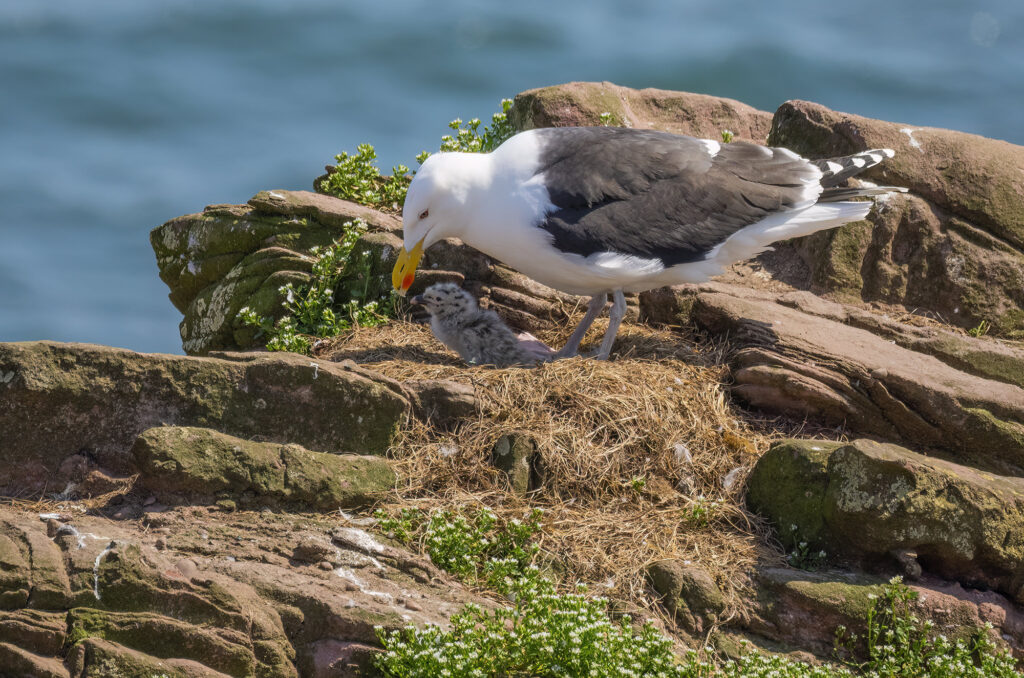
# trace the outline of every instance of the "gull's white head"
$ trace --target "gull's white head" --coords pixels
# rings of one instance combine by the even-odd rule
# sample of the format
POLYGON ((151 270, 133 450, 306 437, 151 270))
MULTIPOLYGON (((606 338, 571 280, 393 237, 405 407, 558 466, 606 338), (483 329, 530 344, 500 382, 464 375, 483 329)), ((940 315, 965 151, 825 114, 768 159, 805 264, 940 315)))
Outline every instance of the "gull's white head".
POLYGON ((472 153, 439 153, 429 157, 418 170, 409 187, 403 209, 404 246, 393 271, 393 286, 403 297, 413 282, 415 271, 424 250, 439 240, 450 237, 459 237, 469 225, 471 211, 469 203, 475 189, 487 182, 487 155, 472 153))

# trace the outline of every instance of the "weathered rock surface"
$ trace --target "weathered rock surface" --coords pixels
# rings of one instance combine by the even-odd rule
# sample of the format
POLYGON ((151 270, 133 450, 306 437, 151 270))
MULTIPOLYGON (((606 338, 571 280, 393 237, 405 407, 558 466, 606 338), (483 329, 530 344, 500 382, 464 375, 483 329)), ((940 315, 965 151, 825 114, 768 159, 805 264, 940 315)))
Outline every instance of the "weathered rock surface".
POLYGON ((102 346, 48 342, 0 343, 0 431, 0 460, 8 470, 4 482, 21 492, 35 492, 47 486, 53 491, 52 480, 65 458, 84 452, 111 473, 129 473, 134 469, 129 452, 137 436, 148 428, 164 425, 206 426, 236 436, 300 445, 321 452, 383 454, 400 424, 408 415, 410 405, 399 384, 349 363, 311 362, 308 358, 287 354, 235 355, 232 360, 138 353, 102 346))
MULTIPOLYGON (((757 572, 755 584, 758 592, 753 613, 739 625, 763 637, 793 647, 799 647, 823 657, 833 657, 836 627, 841 626, 863 638, 866 614, 872 595, 881 595, 886 580, 877 576, 835 571, 809 572, 784 568, 764 568, 757 572)), ((958 585, 932 578, 910 583, 910 588, 919 595, 912 609, 919 617, 933 622, 936 632, 955 640, 969 640, 974 633, 986 632, 997 646, 1005 642, 1016 656, 1024 655, 1024 618, 1019 609, 999 594, 989 591, 967 590, 958 585), (992 624, 993 629, 984 631, 986 622, 992 624)))
POLYGON ((114 521, 77 515, 51 540, 37 515, 0 508, 0 533, 5 537, 4 558, 18 560, 21 586, 30 595, 7 596, 0 612, 0 674, 38 676, 165 675, 196 678, 247 677, 348 676, 355 664, 366 663, 376 644, 373 625, 395 628, 408 624, 441 623, 472 598, 457 584, 412 554, 382 544, 357 528, 343 528, 337 539, 330 536, 337 520, 318 516, 282 516, 268 512, 223 514, 189 507, 148 515, 141 521, 114 521), (322 543, 332 567, 326 569, 288 558, 299 545, 313 540, 322 543))
POLYGON ((896 150, 896 156, 864 174, 874 182, 907 187, 912 193, 883 200, 868 220, 800 240, 797 249, 809 267, 812 291, 832 294, 838 298, 893 303, 939 315, 945 321, 969 329, 984 320, 1003 336, 1024 337, 1024 147, 961 132, 893 123, 832 111, 813 102, 791 101, 778 108, 767 143, 784 146, 811 158, 831 157, 884 146, 896 150))
POLYGON ((167 495, 181 497, 224 497, 257 507, 269 505, 296 505, 318 510, 328 510, 366 506, 394 486, 397 477, 386 460, 376 456, 342 455, 314 452, 295 444, 262 443, 244 440, 208 429, 187 427, 157 427, 145 431, 135 442, 132 451, 139 474, 139 485, 154 492, 166 503, 167 495))
POLYGON ((735 351, 730 359, 735 383, 731 392, 742 401, 764 410, 841 425, 855 433, 871 434, 944 451, 967 463, 1002 473, 1024 474, 1024 389, 1016 385, 1023 362, 1019 360, 1020 350, 989 340, 982 340, 936 331, 931 334, 887 321, 869 321, 867 311, 842 312, 810 295, 780 295, 713 283, 643 296, 645 315, 660 318, 683 313, 705 332, 728 337, 735 351), (900 334, 900 341, 887 337, 900 334))
POLYGON ((703 138, 720 139, 723 131, 729 130, 739 139, 764 143, 771 126, 772 115, 735 100, 694 93, 662 90, 652 88, 637 90, 605 82, 575 82, 530 90, 517 95, 508 116, 518 131, 542 127, 602 125, 601 114, 611 113, 610 125, 654 129, 703 138))
POLYGON ((683 628, 690 633, 702 634, 713 625, 725 607, 724 597, 711 576, 705 569, 676 560, 662 560, 648 565, 647 574, 655 591, 662 595, 662 604, 683 628))
MULTIPOLYGON (((151 231, 151 240, 162 280, 170 287, 170 300, 185 316, 180 326, 184 350, 190 354, 202 354, 215 349, 252 347, 254 329, 243 326, 237 314, 246 305, 261 315, 277 318, 284 313, 279 288, 289 282, 299 284, 308 280, 313 260, 307 254, 313 246, 325 247, 341 236, 345 224, 362 218, 373 231, 363 236, 355 252, 367 251, 368 268, 382 281, 390 270, 388 259, 396 241, 394 233, 401 225, 394 217, 351 203, 308 192, 265 191, 255 195, 248 205, 213 205, 201 213, 178 217, 151 231)), ((345 287, 335 292, 345 295, 345 287)))
POLYGON ((970 586, 990 588, 1004 593, 1021 603, 1024 597, 1024 479, 997 476, 943 460, 922 455, 895 445, 859 440, 846 445, 813 441, 787 441, 777 444, 758 461, 748 480, 750 506, 773 521, 784 544, 791 549, 796 541, 807 542, 810 549, 865 560, 912 558, 926 571, 970 586))
POLYGON ((403 383, 411 398, 414 411, 418 418, 440 428, 446 428, 466 418, 474 416, 479 408, 479 404, 475 390, 472 386, 449 380, 427 379, 423 380, 410 380, 403 383))

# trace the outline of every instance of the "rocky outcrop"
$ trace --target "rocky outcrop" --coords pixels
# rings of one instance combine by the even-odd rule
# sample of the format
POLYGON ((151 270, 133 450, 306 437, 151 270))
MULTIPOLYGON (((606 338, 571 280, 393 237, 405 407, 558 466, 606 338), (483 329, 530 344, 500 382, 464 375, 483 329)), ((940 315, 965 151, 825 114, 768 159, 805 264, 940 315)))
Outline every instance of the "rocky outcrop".
POLYGON ((884 146, 896 150, 896 156, 864 174, 874 182, 909 187, 910 194, 884 200, 868 221, 806 238, 797 248, 810 269, 812 291, 832 294, 839 298, 892 303, 935 314, 947 322, 969 329, 984 320, 1003 336, 1024 337, 1024 173, 1024 147, 966 133, 887 122, 836 112, 814 103, 793 100, 781 106, 774 116, 768 144, 784 146, 811 158, 831 157, 884 146))
POLYGON ((319 510, 366 506, 395 486, 396 477, 388 462, 381 457, 331 454, 310 451, 299 445, 252 442, 207 429, 184 427, 159 427, 145 431, 135 442, 132 451, 140 475, 139 485, 155 493, 165 504, 171 498, 217 498, 250 506, 289 505, 319 510))
POLYGON ((758 461, 748 480, 750 506, 773 521, 783 544, 793 549, 801 541, 809 550, 824 549, 828 554, 861 560, 898 560, 911 576, 919 576, 922 570, 969 586, 990 588, 1005 593, 1019 603, 1024 602, 1024 479, 996 476, 889 444, 860 440, 848 444, 790 441, 777 444, 758 461))
MULTIPOLYGON (((398 384, 346 364, 324 364, 310 359, 215 355, 218 349, 252 346, 254 333, 237 319, 242 306, 274 318, 282 312, 280 285, 308 281, 312 247, 327 245, 356 217, 369 224, 356 249, 375 295, 386 292, 401 233, 397 217, 306 191, 266 191, 243 205, 218 205, 164 224, 151 233, 160 271, 183 318, 181 329, 186 352, 216 357, 189 359, 149 356, 127 364, 113 351, 32 348, 38 360, 0 346, 0 430, 14 430, 17 457, 0 448, 18 483, 72 474, 99 494, 126 481, 115 474, 141 470, 138 487, 153 495, 114 514, 141 517, 144 535, 131 520, 50 522, 52 542, 35 522, 14 515, 0 526, 0 663, 34 675, 90 675, 114 668, 182 675, 342 675, 373 652, 373 627, 441 620, 468 596, 427 561, 380 542, 358 528, 327 523, 326 518, 278 516, 269 507, 333 509, 363 505, 395 480, 383 460, 324 453, 380 453, 408 412, 447 434, 458 435, 458 422, 490 406, 486 393, 437 380, 398 384), (224 511, 162 506, 182 502, 215 502, 224 511)), ((770 519, 793 564, 809 553, 873 573, 781 569, 775 552, 750 572, 757 594, 746 607, 724 599, 708 572, 676 558, 650 564, 647 578, 675 622, 687 634, 715 635, 721 625, 824 655, 830 653, 836 625, 859 632, 871 599, 894 572, 904 573, 922 595, 914 610, 949 636, 964 638, 993 623, 992 638, 1024 653, 1024 508, 1024 433, 1024 349, 1013 343, 968 336, 922 319, 1024 337, 1024 178, 1021 147, 949 131, 915 128, 838 113, 807 102, 788 102, 773 115, 728 99, 594 83, 572 83, 521 93, 508 115, 518 130, 550 125, 611 124, 658 129, 716 139, 727 129, 737 138, 789 147, 812 159, 889 146, 898 154, 865 175, 868 181, 907 187, 911 193, 880 198, 866 221, 787 243, 726 275, 740 287, 714 283, 644 293, 638 313, 648 321, 690 325, 728 348, 734 398, 755 409, 907 444, 936 457, 870 441, 779 444, 756 464, 749 478, 749 505, 770 519)), ((415 289, 442 280, 457 280, 520 330, 564 325, 581 300, 544 288, 456 241, 445 241, 426 253, 415 289)), ((522 499, 543 482, 536 440, 520 431, 496 431, 490 462, 522 499)), ((658 496, 688 491, 653 473, 638 497, 659 508, 658 496)), ((338 292, 369 281, 345 271, 338 292)))
POLYGON ((404 383, 406 390, 411 396, 412 405, 417 418, 430 422, 434 427, 447 428, 466 418, 474 416, 480 406, 475 391, 472 386, 449 380, 425 379, 423 380, 409 380, 404 383))
POLYGON ((870 434, 945 451, 964 462, 1001 473, 1024 474, 1024 389, 1016 385, 1022 365, 1021 350, 989 340, 975 339, 938 330, 929 332, 884 319, 873 319, 866 310, 849 310, 802 293, 781 295, 720 284, 708 284, 641 296, 644 315, 664 319, 684 316, 706 332, 729 339, 734 351, 730 360, 734 375, 733 395, 759 409, 841 425, 855 433, 870 434))
POLYGON ((603 124, 665 131, 703 138, 720 139, 723 131, 730 131, 738 139, 764 143, 772 123, 772 113, 758 110, 737 100, 694 93, 662 90, 650 88, 638 90, 605 82, 575 82, 530 90, 517 95, 509 112, 509 120, 518 131, 542 127, 599 125, 603 124), (602 120, 602 114, 610 114, 610 119, 602 120))
POLYGON ((393 233, 401 226, 394 217, 351 203, 308 192, 265 191, 255 195, 248 205, 213 205, 201 213, 178 217, 153 230, 150 237, 162 280, 170 287, 170 301, 185 315, 180 327, 184 350, 190 354, 203 354, 215 349, 252 347, 254 330, 243 325, 237 314, 245 306, 262 315, 276 318, 284 314, 279 288, 288 283, 300 284, 308 280, 313 260, 307 254, 312 247, 329 245, 342 234, 345 224, 362 218, 372 231, 363 236, 356 251, 365 254, 367 265, 383 282, 396 241, 393 233))
POLYGON ((249 677, 346 676, 372 656, 375 624, 394 629, 407 624, 440 623, 472 598, 456 584, 414 555, 380 543, 357 528, 345 528, 332 538, 332 523, 313 515, 300 521, 272 513, 219 513, 190 507, 147 514, 142 521, 113 521, 82 516, 66 517, 51 540, 44 522, 27 514, 0 508, 0 556, 6 565, 16 560, 18 581, 5 582, 0 611, 0 671, 6 675, 59 676, 165 675, 180 677, 249 677), (316 564, 289 559, 298 544, 312 540, 323 543, 323 554, 316 564))
POLYGON ((138 435, 149 428, 164 425, 203 426, 244 438, 298 444, 319 452, 382 454, 411 408, 399 384, 349 363, 321 363, 291 354, 248 354, 213 359, 139 353, 101 346, 47 342, 0 343, 0 428, 3 432, 0 459, 8 470, 4 482, 21 492, 56 491, 57 472, 66 458, 83 453, 111 473, 130 473, 135 469, 129 453, 138 435))

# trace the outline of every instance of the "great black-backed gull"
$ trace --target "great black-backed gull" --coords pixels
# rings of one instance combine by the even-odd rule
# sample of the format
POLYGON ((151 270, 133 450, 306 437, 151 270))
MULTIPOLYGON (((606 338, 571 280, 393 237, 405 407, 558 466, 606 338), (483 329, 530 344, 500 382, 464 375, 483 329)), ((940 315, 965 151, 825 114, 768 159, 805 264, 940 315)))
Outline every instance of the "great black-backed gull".
POLYGON ((567 127, 530 130, 514 135, 489 154, 441 153, 428 157, 411 182, 403 210, 404 245, 393 272, 393 284, 402 295, 410 288, 422 251, 441 239, 454 237, 553 289, 591 297, 586 315, 558 356, 574 356, 589 326, 613 296, 609 325, 596 356, 607 359, 626 308, 623 292, 637 292, 667 285, 705 281, 735 262, 752 257, 779 240, 800 236, 865 218, 873 203, 846 199, 905 190, 891 187, 839 188, 846 179, 894 154, 890 149, 871 150, 842 158, 809 161, 786 149, 741 142, 723 143, 662 132, 610 127, 567 127))
POLYGON ((438 283, 427 288, 423 294, 412 298, 411 303, 424 306, 431 316, 431 329, 436 338, 470 364, 505 366, 520 364, 532 364, 552 357, 552 353, 528 341, 521 341, 494 311, 480 309, 474 297, 454 283, 438 283))

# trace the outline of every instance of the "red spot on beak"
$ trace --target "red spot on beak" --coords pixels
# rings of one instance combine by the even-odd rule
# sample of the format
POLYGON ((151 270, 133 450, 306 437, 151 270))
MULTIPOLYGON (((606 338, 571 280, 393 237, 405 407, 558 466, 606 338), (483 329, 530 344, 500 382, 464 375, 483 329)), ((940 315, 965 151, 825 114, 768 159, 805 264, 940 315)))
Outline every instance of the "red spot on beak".
POLYGON ((402 282, 402 289, 408 289, 412 284, 414 280, 414 276, 411 274, 407 274, 404 278, 402 282))

